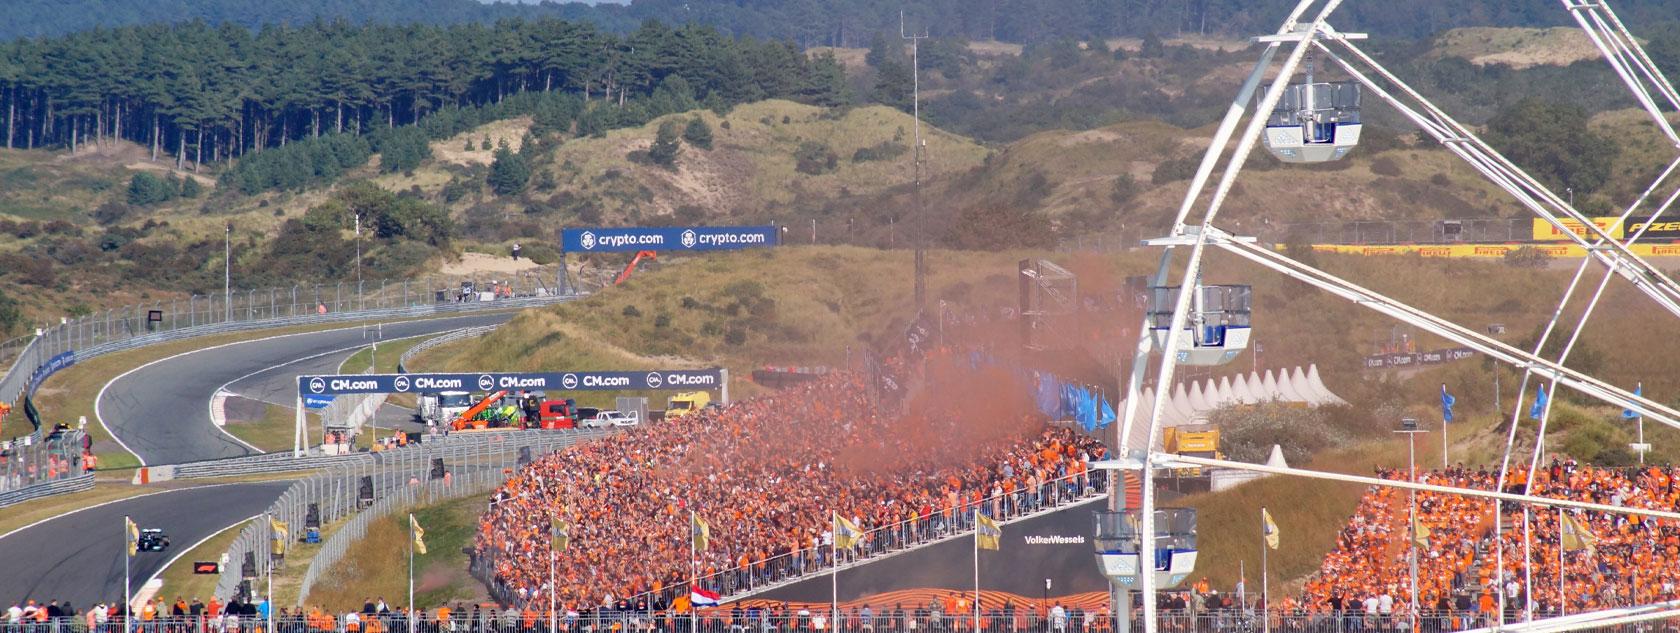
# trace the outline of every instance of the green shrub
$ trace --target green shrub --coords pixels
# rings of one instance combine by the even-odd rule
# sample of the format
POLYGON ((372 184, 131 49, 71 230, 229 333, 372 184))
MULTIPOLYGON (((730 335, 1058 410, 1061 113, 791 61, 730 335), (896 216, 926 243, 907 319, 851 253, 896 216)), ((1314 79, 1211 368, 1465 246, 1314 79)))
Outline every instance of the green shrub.
POLYGON ((806 141, 799 146, 794 155, 797 162, 796 171, 810 175, 820 175, 834 171, 838 165, 838 157, 826 144, 810 141, 806 141))
POLYGON ((693 117, 687 124, 683 132, 683 139, 693 146, 710 151, 713 146, 713 133, 709 125, 700 117, 693 117))

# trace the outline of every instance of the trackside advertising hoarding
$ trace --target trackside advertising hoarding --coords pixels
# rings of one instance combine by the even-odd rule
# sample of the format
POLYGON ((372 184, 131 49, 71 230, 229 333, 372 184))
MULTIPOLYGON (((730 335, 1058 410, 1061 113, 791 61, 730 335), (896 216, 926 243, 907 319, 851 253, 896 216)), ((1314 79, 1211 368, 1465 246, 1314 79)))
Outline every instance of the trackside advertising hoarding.
POLYGON ((421 373, 393 374, 309 375, 299 376, 299 393, 301 397, 380 393, 429 393, 447 391, 542 390, 551 391, 668 390, 698 390, 722 388, 723 381, 721 369, 714 368, 697 370, 658 370, 639 372, 488 373, 470 374, 421 373))
POLYGON ((599 252, 671 251, 692 251, 725 250, 774 246, 778 243, 776 226, 739 226, 735 227, 681 227, 585 228, 566 229, 562 231, 562 251, 570 253, 599 252))

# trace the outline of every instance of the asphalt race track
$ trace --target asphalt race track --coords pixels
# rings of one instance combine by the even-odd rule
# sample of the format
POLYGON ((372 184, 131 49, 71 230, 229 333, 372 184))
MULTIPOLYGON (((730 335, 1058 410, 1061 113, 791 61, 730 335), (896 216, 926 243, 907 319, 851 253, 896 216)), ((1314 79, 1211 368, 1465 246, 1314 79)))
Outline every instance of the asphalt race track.
MULTIPOLYGON (((97 415, 116 438, 149 465, 162 465, 239 456, 255 452, 213 426, 207 404, 219 388, 231 381, 260 373, 264 391, 272 391, 275 384, 295 384, 295 375, 321 369, 317 364, 298 359, 330 355, 332 368, 343 357, 332 352, 367 344, 362 326, 250 341, 182 354, 149 364, 109 382, 95 403, 97 415)), ((386 340, 505 322, 512 313, 496 313, 384 324, 381 337, 386 340)), ((251 394, 265 400, 272 394, 251 394)))
MULTIPOLYGON (((129 575, 135 591, 177 554, 183 553, 201 540, 229 526, 262 513, 291 482, 283 481, 187 488, 152 494, 78 511, 0 537, 0 558, 7 573, 0 573, 0 598, 6 605, 32 598, 41 603, 54 599, 70 601, 79 611, 96 602, 121 602, 123 598, 123 515, 130 515, 142 527, 162 527, 171 540, 171 547, 163 552, 142 552, 131 561, 129 575)), ((163 591, 170 601, 176 596, 163 591)))

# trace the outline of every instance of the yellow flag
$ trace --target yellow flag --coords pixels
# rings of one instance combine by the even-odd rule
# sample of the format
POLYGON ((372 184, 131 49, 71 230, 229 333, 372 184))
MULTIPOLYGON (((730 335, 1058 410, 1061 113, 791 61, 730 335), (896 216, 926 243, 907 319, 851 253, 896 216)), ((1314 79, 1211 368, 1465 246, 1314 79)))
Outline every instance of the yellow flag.
POLYGON ((1263 528, 1263 533, 1265 541, 1269 549, 1277 550, 1279 546, 1279 532, 1278 528, 1269 512, 1266 508, 1262 508, 1263 528))
POLYGON ((1429 528, 1418 521, 1415 513, 1413 513, 1411 521, 1412 525, 1412 541, 1419 547, 1427 548, 1429 545, 1429 539, 1432 533, 1429 528))
POLYGON ((270 526, 275 540, 283 542, 289 538, 288 523, 270 517, 270 526))
POLYGON ((1002 532, 999 524, 984 514, 976 513, 976 545, 977 549, 996 550, 1000 549, 1002 532))
POLYGON ((696 551, 707 551, 710 539, 709 524, 703 519, 699 517, 697 513, 691 512, 691 537, 693 542, 693 546, 696 551))
POLYGON ((125 515, 125 535, 127 556, 133 557, 137 555, 139 546, 139 537, 140 533, 137 524, 130 518, 125 515))
POLYGON ((566 549, 569 545, 569 532, 567 526, 561 521, 556 519, 551 522, 551 548, 556 551, 561 551, 566 549))
POLYGON ((414 548, 416 552, 423 555, 427 553, 427 549, 423 539, 425 532, 411 513, 410 518, 412 539, 414 548))
POLYGON ((833 513, 833 535, 835 547, 839 549, 850 549, 856 547, 861 541, 864 531, 858 526, 837 513, 833 513))
POLYGON ((1565 551, 1576 551, 1585 550, 1592 553, 1595 549, 1597 538, 1593 534, 1568 514, 1561 514, 1561 543, 1565 551))

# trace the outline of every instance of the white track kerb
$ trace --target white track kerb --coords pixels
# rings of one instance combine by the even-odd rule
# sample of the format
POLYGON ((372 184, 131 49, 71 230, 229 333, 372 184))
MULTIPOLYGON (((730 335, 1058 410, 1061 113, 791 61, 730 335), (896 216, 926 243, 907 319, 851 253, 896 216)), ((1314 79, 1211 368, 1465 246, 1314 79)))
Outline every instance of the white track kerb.
MULTIPOLYGON (((1167 286, 1172 280, 1174 249, 1189 246, 1190 256, 1178 276, 1179 288, 1162 346, 1146 316, 1130 375, 1122 386, 1128 395, 1119 436, 1128 439, 1135 424, 1149 425, 1144 446, 1120 446, 1122 460, 1108 467, 1142 468, 1142 507, 1138 509, 1139 535, 1155 535, 1154 469, 1186 464, 1156 449, 1170 390, 1156 388, 1150 409, 1137 409, 1146 379, 1168 386, 1190 340, 1192 289, 1200 284, 1207 246, 1213 246, 1429 333, 1473 347, 1493 360, 1524 371, 1499 474, 1501 490, 1515 453, 1532 469, 1539 463, 1552 401, 1543 405, 1533 446, 1519 449, 1515 429, 1522 420, 1524 394, 1532 380, 1568 388, 1607 404, 1680 429, 1680 411, 1584 372, 1566 368, 1565 363, 1608 286, 1618 277, 1649 299, 1659 312, 1680 317, 1680 284, 1628 248, 1644 236, 1644 228, 1619 241, 1565 199, 1532 177, 1353 43, 1364 35, 1336 31, 1330 20, 1343 0, 1300 0, 1276 33, 1255 39, 1266 45, 1251 75, 1239 90, 1200 164, 1166 238, 1145 242, 1164 249, 1153 286, 1167 286), (1325 58, 1375 101, 1391 107, 1546 224, 1588 252, 1532 350, 1518 349, 1471 329, 1220 230, 1214 221, 1302 60, 1310 54, 1325 58), (1564 308, 1581 288, 1586 268, 1596 261, 1606 269, 1579 314, 1565 318, 1564 308), (1264 94, 1256 91, 1281 46, 1291 47, 1264 94), (1561 353, 1542 353, 1555 334, 1560 335, 1561 353), (1215 168, 1223 160, 1225 166, 1211 193, 1207 189, 1215 168), (1200 220, 1190 223, 1191 212, 1200 205, 1200 220)), ((1680 111, 1680 95, 1605 1, 1560 0, 1663 136, 1678 147, 1654 181, 1624 208, 1622 220, 1659 217, 1680 199, 1680 190, 1662 199, 1657 195, 1680 170, 1680 137, 1665 117, 1680 111)), ((1663 603, 1535 620, 1532 590, 1527 605, 1513 605, 1533 622, 1505 625, 1504 630, 1565 631, 1671 616, 1677 604, 1663 603)), ((1155 573, 1139 573, 1144 633, 1156 632, 1155 573)), ((1498 498, 1524 505, 1568 506, 1580 504, 1532 496, 1525 483, 1522 494, 1500 494, 1498 498)), ((1281 468, 1273 474, 1349 481, 1348 475, 1281 468)), ((1194 464, 1254 470, 1265 467, 1200 459, 1194 464)), ((1432 486, 1430 491, 1486 497, 1484 491, 1432 486)), ((1503 547, 1495 547, 1498 586, 1504 586, 1503 547)), ((1404 482, 1360 479, 1360 483, 1415 488, 1404 482)), ((1597 512, 1630 512, 1626 508, 1594 508, 1597 512)), ((1495 535, 1503 514, 1495 510, 1495 535)), ((1500 591, 1500 612, 1508 610, 1500 591)))

